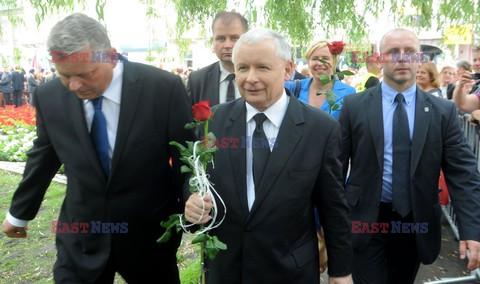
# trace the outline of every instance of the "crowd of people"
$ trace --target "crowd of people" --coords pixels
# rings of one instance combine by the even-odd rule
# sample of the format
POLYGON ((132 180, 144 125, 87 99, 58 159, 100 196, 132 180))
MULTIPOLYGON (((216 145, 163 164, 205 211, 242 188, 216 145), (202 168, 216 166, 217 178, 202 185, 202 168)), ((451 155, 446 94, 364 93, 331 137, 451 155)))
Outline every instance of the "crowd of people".
POLYGON ((46 72, 42 67, 37 73, 34 69, 30 69, 28 75, 23 68, 17 66, 14 68, 4 67, 0 82, 0 107, 4 107, 8 105, 14 106, 15 108, 32 103, 32 95, 35 88, 57 77, 57 75, 54 67, 50 67, 50 71, 46 72))
MULTIPOLYGON (((469 251, 468 270, 480 267, 480 176, 475 155, 465 142, 454 103, 448 100, 448 92, 462 110, 475 111, 480 108, 480 96, 469 66, 445 67, 439 72, 433 63, 392 59, 394 54, 420 54, 420 42, 414 32, 398 27, 384 34, 378 49, 387 59, 367 62, 368 73, 353 87, 335 77, 334 56, 326 40, 314 40, 305 55, 311 77, 303 77, 295 69, 290 45, 279 32, 263 28, 249 29, 247 20, 238 12, 219 12, 212 22, 212 44, 219 61, 190 73, 186 79, 155 67, 118 59, 116 49, 111 46, 106 29, 97 21, 83 14, 70 15, 56 24, 48 37, 48 49, 66 56, 80 52, 88 55, 86 62, 59 62, 55 64, 60 77, 35 88, 31 94, 32 103, 37 107, 37 138, 29 152, 23 179, 14 194, 9 211, 2 225, 3 232, 11 238, 27 237, 28 222, 35 218, 51 179, 63 163, 68 179, 67 190, 58 221, 68 225, 81 223, 128 224, 128 232, 56 234, 57 259, 53 270, 55 283, 112 283, 117 271, 130 283, 179 283, 176 253, 182 235, 176 232, 166 244, 155 242, 164 233, 159 224, 174 213, 184 213, 187 221, 200 225, 210 222, 216 197, 191 193, 182 168, 180 154, 170 141, 186 144, 197 137, 183 125, 192 121, 191 106, 208 99, 214 108, 214 118, 208 126, 218 139, 250 138, 240 147, 223 147, 215 154, 214 165, 207 168, 209 178, 228 209, 222 224, 211 232, 228 246, 213 260, 205 259, 206 283, 319 283, 321 273, 328 265, 329 283, 414 283, 420 264, 432 264, 438 256, 441 243, 441 209, 438 197, 438 182, 441 169, 445 175, 459 224, 459 256, 464 259, 469 251), (91 60, 91 51, 103 51, 108 60, 91 60), (326 83, 320 76, 330 78, 326 83)), ((480 53, 475 50, 474 71, 480 73, 480 53)))

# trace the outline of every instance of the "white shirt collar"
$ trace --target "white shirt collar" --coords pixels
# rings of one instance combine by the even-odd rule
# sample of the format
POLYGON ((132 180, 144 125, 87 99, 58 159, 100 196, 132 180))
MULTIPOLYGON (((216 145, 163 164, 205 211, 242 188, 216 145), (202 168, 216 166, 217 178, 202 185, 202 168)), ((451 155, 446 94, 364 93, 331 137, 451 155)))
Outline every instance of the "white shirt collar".
POLYGON ((220 83, 226 80, 226 78, 229 74, 233 74, 228 71, 228 70, 224 68, 221 62, 219 62, 220 71, 220 75, 219 80, 220 78, 220 83))
MULTIPOLYGON (((116 66, 113 70, 113 75, 110 84, 103 94, 104 98, 106 98, 118 104, 120 104, 121 100, 121 91, 123 83, 123 75, 124 67, 123 62, 119 59, 116 66)), ((90 101, 88 100, 84 100, 84 104, 85 104, 90 101)))
MULTIPOLYGON (((280 128, 287 110, 290 98, 287 96, 285 90, 283 90, 282 96, 271 106, 263 112, 267 116, 268 120, 274 124, 278 128, 280 128)), ((260 112, 255 108, 251 105, 245 101, 247 113, 246 117, 248 123, 253 117, 253 116, 260 112)))

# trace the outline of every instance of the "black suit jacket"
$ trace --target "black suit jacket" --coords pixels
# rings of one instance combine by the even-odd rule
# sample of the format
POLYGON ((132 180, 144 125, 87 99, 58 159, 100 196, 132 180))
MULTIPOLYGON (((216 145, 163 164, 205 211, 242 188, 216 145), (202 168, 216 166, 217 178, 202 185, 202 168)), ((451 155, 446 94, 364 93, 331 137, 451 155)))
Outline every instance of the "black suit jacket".
POLYGON ((184 124, 191 121, 191 111, 181 79, 164 71, 143 64, 124 62, 124 69, 120 111, 116 142, 112 159, 111 174, 108 179, 104 176, 88 131, 83 110, 83 101, 64 87, 59 80, 53 80, 35 89, 34 97, 37 108, 37 138, 29 152, 23 179, 13 197, 10 213, 18 219, 33 220, 40 206, 43 196, 54 175, 63 163, 68 180, 66 195, 58 221, 69 223, 78 222, 90 223, 89 232, 92 227, 91 222, 127 222, 129 233, 121 234, 92 233, 56 234, 58 257, 55 267, 60 272, 66 265, 72 265, 79 278, 86 282, 92 282, 101 272, 113 249, 116 256, 124 262, 126 269, 147 266, 145 259, 158 259, 165 265, 157 267, 159 274, 166 283, 178 283, 175 255, 181 236, 174 236, 170 242, 159 245, 155 241, 163 232, 159 224, 171 214, 180 210, 179 203, 184 177, 180 174, 178 152, 167 144, 173 140, 183 143, 186 139, 192 140, 192 134, 184 129, 184 124), (173 157, 173 170, 169 164, 169 157, 173 157))
POLYGON ((302 74, 303 73, 297 72, 295 69, 294 71, 294 76, 293 80, 299 80, 307 78, 307 77, 302 74))
MULTIPOLYGON (((476 158, 466 143, 460 125, 455 105, 449 101, 434 97, 417 88, 415 117, 410 170, 412 207, 414 222, 428 222, 428 233, 416 233, 417 247, 421 263, 431 264, 439 254, 441 242, 441 229, 440 225, 441 211, 438 196, 438 184, 441 167, 443 170, 451 197, 459 222, 459 232, 462 240, 480 240, 480 191, 480 177, 477 170, 476 158)), ((346 197, 351 210, 351 220, 371 224, 377 221, 381 196, 384 159, 384 141, 381 84, 362 93, 345 97, 339 120, 342 126, 343 146, 343 163, 345 174, 351 160, 351 168, 346 187, 346 197)), ((372 234, 360 234, 353 234, 353 247, 361 249, 366 246, 372 234)))
POLYGON ((219 91, 220 69, 219 62, 216 62, 199 70, 191 72, 187 84, 187 93, 190 99, 192 105, 204 100, 209 100, 212 107, 213 106, 219 104, 219 91))
POLYGON ((228 246, 227 252, 220 252, 214 261, 208 263, 207 282, 211 283, 300 283, 319 283, 319 260, 313 209, 315 205, 320 212, 321 222, 325 230, 329 261, 329 273, 333 276, 348 275, 351 271, 351 246, 350 225, 347 218, 347 207, 344 197, 343 181, 341 177, 340 150, 340 129, 338 123, 325 113, 300 102, 291 96, 288 108, 277 137, 278 147, 272 151, 260 186, 256 190, 256 198, 250 213, 247 206, 246 169, 246 149, 241 144, 242 139, 246 134, 246 111, 245 102, 242 98, 217 106, 210 129, 218 139, 227 138, 238 138, 237 148, 232 144, 219 150, 215 156, 215 169, 209 169, 214 187, 226 203, 227 213, 223 224, 213 232, 228 246))

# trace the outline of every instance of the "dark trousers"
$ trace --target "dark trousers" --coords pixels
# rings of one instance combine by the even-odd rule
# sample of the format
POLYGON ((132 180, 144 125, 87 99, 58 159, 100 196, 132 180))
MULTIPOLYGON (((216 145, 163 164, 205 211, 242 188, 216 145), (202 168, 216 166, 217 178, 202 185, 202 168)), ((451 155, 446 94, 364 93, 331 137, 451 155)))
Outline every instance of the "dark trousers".
POLYGON ((8 93, 3 93, 4 98, 6 106, 7 105, 12 105, 12 101, 10 95, 12 94, 8 93))
POLYGON ((11 104, 14 104, 16 108, 17 107, 22 106, 22 90, 17 90, 19 91, 14 91, 13 94, 13 103, 11 104))
POLYGON ((403 284, 414 283, 415 278, 419 268, 420 262, 418 256, 415 237, 415 233, 390 233, 391 229, 391 221, 399 221, 408 223, 413 222, 412 213, 404 218, 392 210, 391 204, 381 204, 380 209, 379 218, 378 223, 390 223, 388 233, 373 233, 370 241, 365 249, 360 250, 354 249, 353 268, 353 279, 355 284, 360 284, 364 283, 373 284, 387 284, 394 283, 403 284))
MULTIPOLYGON (((118 272, 128 284, 159 283, 180 284, 176 256, 172 250, 167 259, 165 253, 165 245, 155 244, 150 251, 146 251, 141 258, 132 258, 125 254, 124 250, 130 250, 122 243, 117 243, 115 235, 112 239, 112 244, 109 258, 102 271, 92 283, 97 284, 108 284, 113 283, 116 272, 118 272)), ((84 279, 83 275, 78 275, 78 271, 71 264, 63 262, 59 264, 58 258, 53 270, 54 274, 54 282, 58 284, 85 283, 89 283, 84 279)), ((93 264, 89 264, 92 268, 92 270, 97 268, 93 264)), ((168 248, 170 251, 174 248, 168 248)), ((149 243, 146 239, 145 243, 149 243)), ((122 238, 122 235, 117 238, 122 238)))

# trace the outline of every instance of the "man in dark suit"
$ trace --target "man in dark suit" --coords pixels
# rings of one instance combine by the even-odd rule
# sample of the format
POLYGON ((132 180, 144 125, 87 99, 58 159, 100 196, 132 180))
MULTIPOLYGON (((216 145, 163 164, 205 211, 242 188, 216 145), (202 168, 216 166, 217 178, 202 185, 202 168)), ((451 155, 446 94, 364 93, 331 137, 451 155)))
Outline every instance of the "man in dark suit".
POLYGON ((182 210, 179 203, 184 179, 180 173, 178 155, 168 144, 172 140, 182 143, 186 140, 192 140, 192 134, 184 129, 183 125, 191 120, 191 113, 185 90, 180 78, 156 68, 123 60, 111 46, 106 29, 98 22, 82 14, 73 14, 56 24, 49 35, 48 46, 60 77, 36 88, 34 99, 37 110, 37 139, 29 152, 23 179, 14 195, 9 212, 3 224, 3 230, 8 237, 26 237, 26 221, 35 217, 47 188, 58 169, 63 163, 68 180, 65 199, 60 212, 59 221, 52 230, 56 232, 57 260, 54 267, 54 279, 56 283, 112 283, 116 270, 130 283, 150 283, 157 280, 163 283, 179 283, 176 255, 177 248, 180 242, 180 235, 176 235, 167 243, 157 244, 156 240, 163 232, 159 224, 171 214, 182 210), (173 156, 173 168, 168 162, 173 156), (69 56, 57 56, 60 52, 69 56))
POLYGON ((37 80, 35 76, 35 70, 30 68, 29 73, 27 76, 27 95, 29 102, 29 103, 33 105, 33 95, 35 88, 39 85, 37 80))
MULTIPOLYGON (((248 32, 240 38, 233 52, 237 82, 242 98, 216 107, 210 130, 220 139, 227 138, 232 142, 215 154, 215 169, 209 169, 211 180, 226 205, 225 221, 212 232, 228 246, 227 251, 219 253, 215 260, 207 263, 207 283, 297 283, 302 284, 319 283, 319 263, 314 214, 314 206, 319 210, 321 223, 325 231, 331 283, 349 283, 351 262, 350 226, 347 215, 347 206, 343 197, 343 181, 341 177, 340 150, 340 128, 337 122, 323 112, 301 103, 283 88, 283 83, 291 73, 290 46, 278 33, 265 29, 256 29, 248 32)), ((189 196, 185 209, 186 219, 193 223, 204 223, 210 220, 209 214, 212 204, 210 197, 205 197, 205 211, 200 196, 196 193, 189 196)))
POLYGON ((418 56, 420 45, 417 36, 406 29, 395 29, 385 34, 380 44, 380 51, 389 57, 383 60, 384 81, 379 85, 364 92, 345 98, 339 120, 342 126, 343 146, 343 166, 346 175, 350 161, 351 167, 346 186, 346 197, 349 205, 352 224, 354 255, 353 277, 355 283, 414 283, 420 262, 426 264, 433 263, 440 251, 441 239, 441 209, 438 197, 438 182, 441 167, 444 173, 459 222, 460 244, 460 255, 464 259, 466 248, 470 250, 469 270, 479 267, 480 229, 480 177, 477 170, 476 159, 466 143, 452 102, 433 97, 416 87, 415 78, 418 67, 418 56), (402 60, 392 59, 392 53, 402 56, 402 60))
POLYGON ((247 21, 240 13, 233 12, 222 12, 217 14, 212 24, 212 29, 213 35, 212 39, 213 45, 213 50, 218 57, 219 61, 194 72, 190 73, 187 84, 187 92, 192 104, 205 100, 209 100, 212 106, 232 100, 239 97, 238 89, 235 85, 235 79, 234 68, 232 60, 232 54, 233 48, 238 38, 248 30, 248 25, 247 21))
POLYGON ((16 66, 15 71, 14 71, 12 76, 13 86, 13 104, 17 107, 21 106, 22 104, 22 95, 24 87, 24 82, 25 80, 23 75, 19 66, 16 66))
POLYGON ((12 73, 10 72, 8 67, 4 67, 4 70, 1 76, 0 83, 0 91, 1 93, 2 91, 6 106, 7 105, 12 105, 13 103, 12 102, 11 95, 13 92, 12 73))

